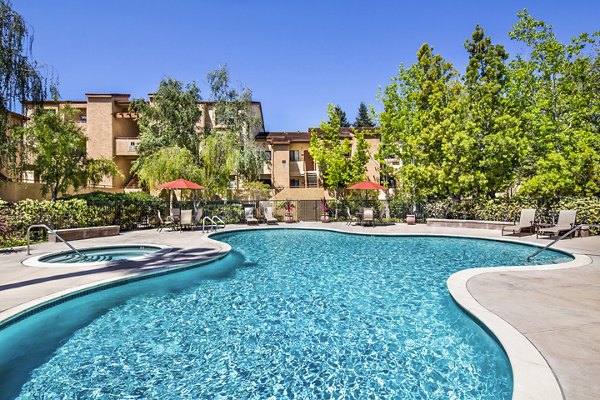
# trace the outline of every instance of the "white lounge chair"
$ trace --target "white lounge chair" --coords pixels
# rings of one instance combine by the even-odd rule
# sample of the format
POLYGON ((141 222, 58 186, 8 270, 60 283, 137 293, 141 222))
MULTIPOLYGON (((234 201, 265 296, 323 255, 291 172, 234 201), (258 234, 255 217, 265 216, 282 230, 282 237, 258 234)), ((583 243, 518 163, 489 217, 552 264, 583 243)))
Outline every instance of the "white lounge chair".
POLYGON ((253 224, 259 225, 258 224, 258 218, 257 220, 254 216, 254 208, 252 207, 245 207, 244 209, 244 213, 246 222, 248 225, 253 224))
POLYGON ((558 236, 570 230, 575 226, 576 218, 576 210, 560 210, 558 220, 556 225, 549 227, 540 228, 536 234, 536 238, 540 236, 558 236))
POLYGON ((535 217, 536 209, 522 209, 519 223, 512 226, 507 226, 503 227, 501 233, 503 237, 505 233, 505 230, 509 231, 513 234, 519 234, 520 237, 523 231, 527 231, 533 234, 535 226, 535 217))
POLYGON ((363 211, 362 224, 364 226, 368 223, 370 223, 373 227, 375 226, 374 221, 374 214, 372 209, 365 208, 363 211))
POLYGON ((183 227, 192 227, 192 220, 193 222, 192 215, 192 211, 191 209, 189 210, 181 210, 181 214, 179 226, 180 230, 181 231, 183 227))
POLYGON ((268 224, 276 224, 278 223, 277 219, 273 217, 272 208, 273 207, 265 207, 264 209, 264 213, 267 225, 268 224))

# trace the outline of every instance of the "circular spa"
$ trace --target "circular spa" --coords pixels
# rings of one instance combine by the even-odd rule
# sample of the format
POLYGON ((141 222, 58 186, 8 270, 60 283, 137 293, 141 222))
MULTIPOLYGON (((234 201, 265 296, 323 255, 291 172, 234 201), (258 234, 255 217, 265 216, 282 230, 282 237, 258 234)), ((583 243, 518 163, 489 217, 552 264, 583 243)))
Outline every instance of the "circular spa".
POLYGON ((47 254, 31 258, 24 261, 23 264, 29 266, 55 266, 74 265, 104 263, 112 261, 137 259, 158 251, 162 249, 162 246, 150 245, 118 245, 114 246, 106 246, 89 248, 65 251, 47 254))
MULTIPOLYGON (((199 267, 100 290, 62 302, 0 329, 0 397, 26 399, 41 396, 64 398, 150 398, 175 399, 222 398, 274 398, 417 399, 434 398, 459 399, 510 399, 512 394, 511 366, 502 348, 492 336, 454 303, 446 287, 448 276, 462 269, 486 266, 533 265, 525 260, 535 247, 491 240, 446 237, 357 235, 315 230, 276 229, 221 233, 212 237, 232 246, 231 252, 220 260, 199 267)), ((534 264, 562 263, 573 259, 562 252, 544 251, 534 264)))

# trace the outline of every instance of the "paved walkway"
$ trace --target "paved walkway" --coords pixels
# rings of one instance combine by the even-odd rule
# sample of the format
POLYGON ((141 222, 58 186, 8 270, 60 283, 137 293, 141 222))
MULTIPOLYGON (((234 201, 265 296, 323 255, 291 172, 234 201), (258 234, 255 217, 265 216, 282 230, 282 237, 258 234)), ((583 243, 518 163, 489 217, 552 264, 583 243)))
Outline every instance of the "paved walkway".
MULTIPOLYGON (((600 399, 600 304, 600 236, 560 241, 555 247, 579 254, 585 254, 592 258, 592 263, 583 267, 545 271, 491 272, 473 277, 467 283, 468 290, 480 304, 509 323, 524 335, 542 354, 559 380, 565 399, 600 399)), ((188 264, 192 261, 206 261, 225 254, 229 248, 209 239, 203 232, 178 232, 147 230, 126 233, 116 237, 82 240, 74 243, 77 248, 113 244, 158 244, 172 247, 161 251, 144 262, 115 263, 100 267, 85 267, 49 268, 25 267, 20 263, 27 257, 25 250, 0 254, 0 320, 10 317, 43 298, 48 298, 81 286, 90 286, 99 282, 188 264)), ((367 233, 404 234, 444 234, 496 238, 500 238, 500 232, 491 230, 454 228, 434 228, 423 225, 408 226, 404 224, 372 228, 355 226, 349 227, 342 223, 301 223, 292 226, 310 228, 326 228, 367 233)), ((65 250, 63 243, 45 243, 32 246, 32 255, 65 250)), ((518 241, 546 244, 549 240, 527 237, 511 239, 518 241)), ((229 226, 228 231, 242 226, 229 226)))

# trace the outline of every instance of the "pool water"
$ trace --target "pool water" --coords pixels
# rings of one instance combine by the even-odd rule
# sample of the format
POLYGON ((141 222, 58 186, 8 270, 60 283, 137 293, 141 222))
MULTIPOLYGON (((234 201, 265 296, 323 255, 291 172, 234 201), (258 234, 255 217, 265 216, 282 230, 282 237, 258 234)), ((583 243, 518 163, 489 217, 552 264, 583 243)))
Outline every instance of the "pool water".
MULTIPOLYGON (((470 267, 512 265, 524 265, 533 247, 490 241, 454 238, 362 236, 320 231, 286 229, 225 233, 214 237, 230 244, 234 250, 224 259, 199 268, 105 290, 61 304, 0 331, 0 398, 33 398, 288 399, 327 398, 364 399, 510 399, 512 391, 511 366, 497 342, 454 304, 448 293, 445 280, 454 272, 470 267)), ((571 257, 548 250, 537 257, 535 263, 567 262, 571 257)))
POLYGON ((156 246, 142 245, 121 245, 119 246, 112 246, 83 249, 77 251, 85 257, 83 257, 73 251, 67 251, 48 255, 39 258, 39 262, 48 263, 83 263, 107 261, 129 259, 144 256, 162 249, 156 246))

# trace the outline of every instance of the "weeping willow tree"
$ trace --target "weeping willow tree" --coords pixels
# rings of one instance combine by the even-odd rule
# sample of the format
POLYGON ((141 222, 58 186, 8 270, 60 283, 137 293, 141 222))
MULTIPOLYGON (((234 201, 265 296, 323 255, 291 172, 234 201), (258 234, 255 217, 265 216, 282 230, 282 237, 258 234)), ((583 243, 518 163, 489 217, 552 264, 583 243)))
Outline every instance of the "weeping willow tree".
POLYGON ((205 131, 205 137, 201 152, 204 162, 206 180, 217 182, 218 191, 223 192, 232 176, 237 177, 236 183, 258 181, 262 167, 265 162, 262 152, 254 140, 255 133, 261 128, 261 117, 253 110, 252 95, 251 90, 245 87, 238 89, 232 88, 229 72, 225 65, 208 74, 207 78, 211 91, 211 100, 215 102, 215 114, 217 125, 205 131))
POLYGON ((158 183, 182 177, 200 183, 207 188, 202 192, 209 197, 225 194, 233 176, 246 182, 257 181, 264 161, 262 153, 255 143, 254 134, 261 126, 261 119, 252 106, 251 91, 245 88, 237 91, 230 83, 229 73, 226 67, 221 67, 207 75, 211 93, 211 100, 214 107, 215 124, 209 124, 202 130, 198 129, 201 113, 197 103, 201 100, 200 91, 194 81, 188 84, 169 78, 162 81, 151 103, 141 100, 132 101, 131 110, 140 116, 137 121, 140 133, 139 157, 133 165, 134 171, 145 185, 153 188, 158 183))
POLYGON ((33 36, 22 16, 14 11, 10 2, 5 0, 0 0, 0 172, 9 172, 18 176, 19 171, 25 158, 18 155, 22 148, 19 141, 10 131, 9 114, 27 100, 42 104, 49 88, 53 96, 58 96, 54 85, 42 74, 40 65, 32 58, 32 52, 33 36))

